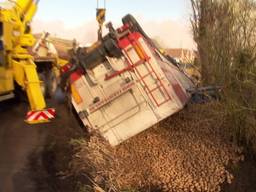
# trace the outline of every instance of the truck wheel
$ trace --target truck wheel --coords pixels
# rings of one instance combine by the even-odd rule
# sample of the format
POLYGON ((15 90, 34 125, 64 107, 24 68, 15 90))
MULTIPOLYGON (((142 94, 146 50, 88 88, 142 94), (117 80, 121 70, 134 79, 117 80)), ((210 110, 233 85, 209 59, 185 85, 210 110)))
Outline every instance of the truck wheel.
POLYGON ((132 30, 140 33, 146 38, 149 40, 151 39, 148 36, 137 21, 131 14, 128 14, 122 18, 123 25, 124 24, 129 24, 130 26, 131 28, 132 26, 132 30))
POLYGON ((14 92, 15 96, 14 101, 19 103, 20 102, 24 103, 29 104, 28 98, 26 92, 27 91, 25 91, 16 83, 15 82, 15 87, 14 92))
POLYGON ((52 70, 48 70, 50 71, 45 71, 39 74, 39 79, 44 82, 41 84, 41 88, 43 95, 47 98, 52 98, 54 95, 57 89, 58 81, 57 77, 56 76, 52 70))

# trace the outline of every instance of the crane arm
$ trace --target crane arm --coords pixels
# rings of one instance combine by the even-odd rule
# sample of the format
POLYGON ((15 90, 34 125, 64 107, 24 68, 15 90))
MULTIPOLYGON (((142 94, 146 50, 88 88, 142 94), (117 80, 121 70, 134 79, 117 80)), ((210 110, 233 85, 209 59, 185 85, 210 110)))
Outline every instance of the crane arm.
POLYGON ((23 22, 27 23, 31 22, 31 21, 37 10, 37 6, 39 2, 39 0, 17 0, 16 3, 16 11, 17 9, 19 13, 22 18, 23 22))

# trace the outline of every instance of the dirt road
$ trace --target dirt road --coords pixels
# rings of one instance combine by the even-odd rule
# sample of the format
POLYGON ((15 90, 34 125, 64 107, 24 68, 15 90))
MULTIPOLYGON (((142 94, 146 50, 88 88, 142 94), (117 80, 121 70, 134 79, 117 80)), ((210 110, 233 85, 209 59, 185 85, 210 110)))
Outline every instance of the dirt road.
POLYGON ((39 150, 44 147, 44 142, 47 132, 44 125, 34 126, 30 126, 24 123, 23 119, 27 108, 26 104, 17 103, 9 102, 4 105, 2 104, 0 110, 0 172, 0 192, 17 192, 15 191, 24 192, 32 192, 36 191, 35 186, 32 180, 30 179, 27 166, 28 164, 28 158, 31 153, 35 150, 39 150))
POLYGON ((62 169, 66 169, 71 157, 69 142, 71 138, 81 137, 83 133, 82 129, 80 129, 77 119, 72 114, 65 104, 61 105, 61 104, 52 103, 52 101, 48 101, 52 107, 57 108, 57 116, 55 120, 50 123, 37 125, 27 125, 24 121, 24 116, 29 106, 25 103, 11 101, 7 103, 0 103, 0 192, 37 192, 64 191, 62 188, 69 190, 70 184, 65 181, 58 182, 57 172, 62 169))

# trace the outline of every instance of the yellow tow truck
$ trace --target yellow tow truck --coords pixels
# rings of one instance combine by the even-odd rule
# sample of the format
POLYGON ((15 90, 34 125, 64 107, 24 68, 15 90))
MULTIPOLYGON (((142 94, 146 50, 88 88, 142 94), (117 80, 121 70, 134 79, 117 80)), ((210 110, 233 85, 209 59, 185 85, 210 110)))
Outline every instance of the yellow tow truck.
POLYGON ((33 46, 35 43, 35 39, 31 32, 30 24, 36 11, 39 0, 19 0, 15 1, 8 1, 0 3, 0 102, 14 97, 15 85, 17 85, 26 92, 30 107, 30 111, 27 113, 26 122, 31 123, 37 123, 46 122, 55 117, 55 110, 51 108, 46 109, 46 103, 40 86, 42 82, 39 79, 37 71, 37 67, 34 62, 34 58, 28 53, 28 48, 33 46))

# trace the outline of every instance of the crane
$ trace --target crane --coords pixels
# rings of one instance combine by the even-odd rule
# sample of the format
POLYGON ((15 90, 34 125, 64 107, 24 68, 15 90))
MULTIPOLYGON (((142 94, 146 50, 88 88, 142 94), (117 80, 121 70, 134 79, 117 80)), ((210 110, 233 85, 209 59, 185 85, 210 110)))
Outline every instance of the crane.
POLYGON ((12 97, 15 90, 15 84, 22 88, 26 93, 30 105, 30 109, 27 114, 26 122, 31 124, 38 123, 47 122, 55 117, 55 109, 51 108, 46 109, 46 103, 41 88, 41 82, 39 79, 33 57, 28 52, 28 48, 33 46, 35 43, 35 39, 32 34, 30 24, 37 10, 39 0, 18 0, 14 1, 10 0, 0 5, 0 37, 1 35, 0 44, 0 101, 8 99, 12 97))

